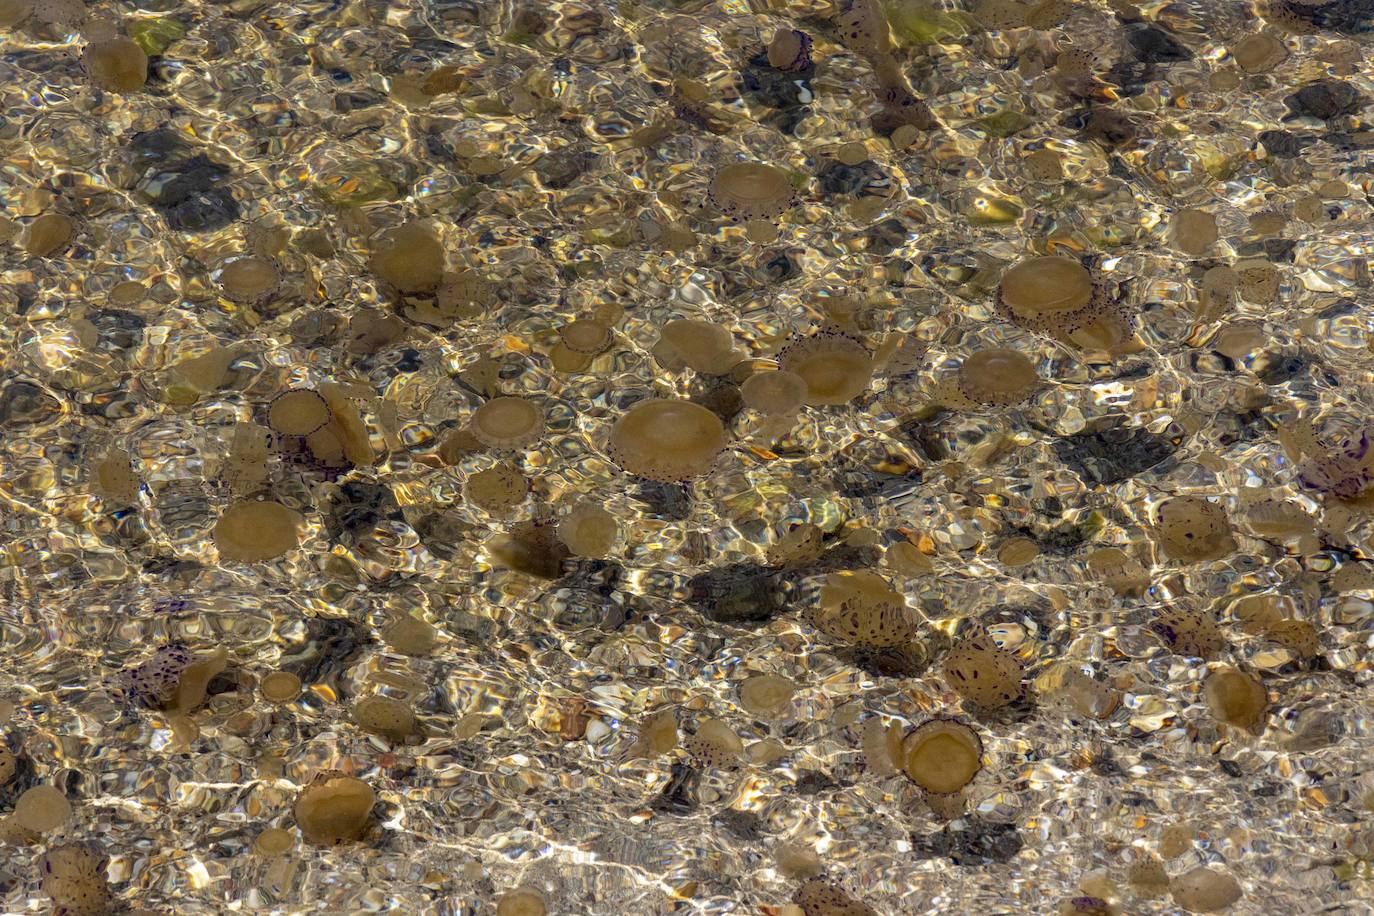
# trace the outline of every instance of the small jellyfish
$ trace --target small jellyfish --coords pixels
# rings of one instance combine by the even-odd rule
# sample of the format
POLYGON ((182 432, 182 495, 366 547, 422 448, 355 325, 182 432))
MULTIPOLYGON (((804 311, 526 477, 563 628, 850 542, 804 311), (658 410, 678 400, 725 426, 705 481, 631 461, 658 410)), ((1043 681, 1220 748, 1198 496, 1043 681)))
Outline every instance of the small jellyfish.
POLYGON ((805 403, 810 392, 805 379, 793 372, 781 371, 764 371, 749 376, 740 386, 742 400, 746 406, 768 416, 784 417, 796 414, 805 403))
POLYGON ((332 416, 328 403, 325 398, 313 389, 292 389, 277 395, 269 405, 267 418, 269 427, 283 436, 306 437, 324 427, 330 420, 332 416))
POLYGON ((695 733, 689 736, 683 743, 684 749, 701 767, 726 769, 736 766, 744 750, 743 743, 737 734, 724 722, 718 719, 707 718, 700 722, 695 733))
POLYGON ((92 474, 93 489, 103 498, 119 505, 137 505, 142 482, 133 467, 130 453, 126 450, 112 447, 101 459, 93 465, 92 474))
POLYGON ((997 709, 1016 701, 1023 693, 1023 670, 1020 660, 1012 653, 1000 648, 986 631, 977 629, 951 648, 944 661, 942 671, 945 680, 953 690, 968 702, 985 709, 997 709))
POLYGON ((1020 327, 1051 336, 1078 347, 1096 349, 1110 349, 1125 342, 1134 334, 1135 318, 1116 298, 1105 284, 1094 280, 1092 274, 1077 261, 1066 257, 1048 256, 1023 260, 1005 272, 999 285, 995 302, 997 310, 1006 320, 1020 327))
POLYGON ((137 91, 145 85, 148 77, 148 56, 140 45, 130 38, 119 36, 91 42, 87 45, 83 54, 83 63, 87 74, 93 85, 104 90, 121 93, 137 91))
POLYGON ((521 887, 507 893, 500 898, 496 908, 496 916, 546 916, 547 906, 544 896, 538 891, 529 887, 521 887))
POLYGON ((299 513, 277 502, 268 500, 243 500, 232 504, 223 511, 213 530, 214 540, 222 560, 241 563, 257 563, 278 558, 299 546, 302 519, 299 513))
POLYGON ((1332 495, 1344 499, 1352 499, 1361 495, 1374 479, 1374 449, 1370 448, 1371 434, 1374 434, 1374 424, 1368 424, 1347 438, 1336 448, 1324 454, 1307 458, 1297 465, 1297 481, 1303 488, 1332 495))
POLYGON ((596 319, 582 318, 569 322, 558 329, 560 345, 572 354, 584 357, 593 357, 605 351, 612 343, 613 333, 609 324, 596 319))
POLYGON ((38 867, 44 892, 52 899, 55 913, 70 916, 102 916, 116 911, 117 902, 108 882, 107 873, 108 859, 99 846, 92 842, 64 844, 52 847, 38 860, 38 867))
POLYGON ((466 320, 481 317, 492 312, 500 305, 497 291, 491 282, 476 271, 464 269, 445 276, 435 295, 435 307, 441 324, 447 324, 454 320, 466 320))
POLYGON ((1170 887, 1174 902, 1183 909, 1195 913, 1209 913, 1224 910, 1243 897, 1242 888, 1233 876, 1219 870, 1205 866, 1198 866, 1171 880, 1170 887))
POLYGON ((608 556, 614 549, 621 532, 619 523, 614 515, 602 507, 589 503, 582 503, 560 519, 557 528, 558 537, 574 555, 592 558, 602 558, 608 556))
POLYGON ((363 308, 354 313, 350 319, 347 332, 345 347, 349 352, 361 355, 372 355, 397 342, 405 335, 405 324, 396 316, 386 314, 376 309, 363 308))
POLYGON ((1268 707, 1268 692, 1256 676, 1227 665, 1212 671, 1203 683, 1204 694, 1209 710, 1218 721, 1242 729, 1256 731, 1262 727, 1268 707))
POLYGON ((937 795, 949 795, 960 791, 972 781, 981 770, 983 749, 981 740, 973 729, 955 720, 943 718, 936 718, 923 723, 904 738, 902 744, 902 769, 910 779, 927 792, 937 795))
POLYGON ((1232 552, 1236 547, 1224 506, 1201 497, 1183 496, 1162 501, 1156 508, 1152 535, 1168 557, 1182 563, 1193 563, 1222 558, 1232 552))
POLYGON ((503 535, 499 535, 490 542, 489 550, 495 563, 525 574, 545 579, 555 579, 563 574, 565 561, 571 556, 568 549, 557 536, 555 525, 539 520, 531 520, 516 525, 503 535))
POLYGON ((1159 610, 1149 627, 1172 651, 1180 655, 1204 658, 1212 657, 1226 647, 1226 641, 1212 614, 1204 611, 1196 611, 1183 608, 1164 608, 1159 610))
POLYGON ((370 265, 372 273, 403 294, 434 292, 444 279, 445 252, 443 246, 428 226, 420 222, 408 222, 380 235, 373 244, 370 265))
POLYGON ((46 258, 59 254, 68 247, 75 232, 76 226, 72 218, 64 214, 52 212, 43 214, 34 219, 28 226, 24 238, 24 250, 32 256, 46 258))
POLYGON ((539 406, 529 399, 517 397, 499 397, 488 400, 475 411, 470 423, 470 429, 476 438, 489 447, 501 449, 522 449, 539 440, 545 430, 545 416, 539 406))
POLYGON ((287 671, 275 671, 264 676, 259 683, 258 690, 262 697, 272 703, 288 703, 293 701, 302 693, 302 683, 300 678, 294 673, 287 671))
POLYGON ((813 406, 846 404, 861 395, 870 385, 875 367, 871 353, 859 340, 843 333, 824 331, 813 336, 796 339, 779 352, 778 361, 781 369, 801 377, 807 387, 806 404, 813 406))
POLYGON ((525 501, 529 492, 529 482, 521 472, 510 464, 501 463, 471 474, 464 485, 464 494, 469 502, 489 512, 498 513, 508 512, 525 501))
POLYGON ((843 0, 840 10, 832 20, 838 38, 845 47, 864 57, 876 57, 890 54, 892 47, 889 25, 879 0, 843 0))
POLYGON ((884 648, 907 644, 916 636, 916 621, 902 594, 894 589, 881 575, 867 571, 832 573, 821 590, 818 607, 811 614, 814 625, 828 636, 858 646, 870 648, 884 648))
POLYGON ((1175 245, 1187 254, 1194 257, 1202 257, 1220 237, 1215 215, 1211 213, 1196 209, 1184 209, 1175 214, 1170 226, 1175 245))
POLYGON ((791 565, 796 566, 812 563, 820 557, 823 551, 824 531, 816 525, 805 523, 796 526, 784 533, 767 551, 767 559, 770 565, 779 566, 791 565))
POLYGON ((336 845, 361 839, 370 822, 371 811, 376 799, 372 788, 363 781, 334 770, 323 770, 316 774, 312 781, 300 791, 293 809, 294 818, 305 840, 315 845, 336 845))
POLYGON ((1102 547, 1089 554, 1087 558, 1088 569, 1093 575, 1118 594, 1123 596, 1141 592, 1150 585, 1150 576, 1142 563, 1118 547, 1102 547))
POLYGON ((352 708, 353 720, 366 732, 382 737, 393 743, 403 742, 419 733, 419 725, 411 706, 397 699, 380 695, 375 695, 359 700, 352 708))
POLYGON ((280 828, 268 828, 259 833, 253 844, 253 853, 263 859, 277 858, 290 852, 295 846, 295 837, 290 831, 280 828))
POLYGON ((972 353, 960 366, 954 382, 959 398, 972 406, 987 407, 1010 407, 1027 400, 1041 387, 1042 383, 1031 360, 1018 351, 1005 348, 991 348, 972 353))
POLYGON ((704 375, 720 376, 729 372, 744 356, 734 348, 733 336, 727 328, 707 321, 691 319, 674 319, 666 323, 660 333, 660 338, 651 351, 658 363, 667 370, 676 372, 688 368, 704 375))
POLYGON ((1231 54, 1240 69, 1251 74, 1270 72, 1289 57, 1289 50, 1283 42, 1274 36, 1266 33, 1257 33, 1246 36, 1230 47, 1231 54))
POLYGON ((876 912, 869 906, 852 898, 844 889, 833 883, 819 877, 813 877, 802 883, 793 896, 793 900, 802 910, 805 916, 876 916, 876 912))
POLYGON ((627 472, 640 477, 667 483, 680 482, 708 473, 727 444, 724 426, 716 413, 689 401, 676 399, 648 399, 634 404, 617 419, 610 432, 607 449, 610 459, 627 472))
POLYGON ((779 29, 774 34, 767 47, 767 59, 770 66, 780 71, 792 73, 804 71, 812 67, 812 52, 813 40, 807 33, 794 29, 779 29))
POLYGON ((1126 874, 1127 882, 1139 897, 1154 898, 1161 897, 1168 892, 1169 877, 1162 861, 1158 856, 1138 849, 1135 857, 1128 867, 1126 874))
POLYGON ((429 654, 438 643, 439 634, 435 627, 424 620, 410 614, 401 614, 381 629, 381 636, 386 645, 393 650, 409 656, 423 656, 429 654))
POLYGON ((707 201, 724 216, 736 222, 773 221, 791 209, 796 202, 797 196, 787 173, 775 167, 759 163, 732 163, 718 169, 711 179, 707 193, 707 201))
POLYGON ((738 694, 741 705, 751 713, 762 718, 773 718, 782 712, 790 702, 797 688, 796 684, 788 678, 775 675, 754 675, 743 680, 739 685, 738 694))
POLYGON ((247 305, 259 305, 273 298, 281 287, 281 272, 277 264, 271 259, 257 256, 249 256, 235 259, 225 264, 218 273, 218 282, 222 295, 231 301, 247 305))
POLYGON ((71 804, 66 795, 54 786, 41 784, 29 789, 19 796, 15 803, 13 813, 14 821, 25 829, 38 834, 44 834, 52 832, 71 819, 73 813, 71 804))

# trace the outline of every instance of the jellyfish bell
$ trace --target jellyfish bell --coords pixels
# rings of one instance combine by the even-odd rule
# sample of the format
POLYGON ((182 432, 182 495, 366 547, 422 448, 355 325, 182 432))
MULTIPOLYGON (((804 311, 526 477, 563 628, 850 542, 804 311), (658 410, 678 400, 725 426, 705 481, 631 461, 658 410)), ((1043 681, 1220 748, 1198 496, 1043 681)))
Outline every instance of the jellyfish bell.
POLYGON ((774 220, 786 213, 796 203, 797 195, 786 172, 776 167, 761 163, 733 163, 718 168, 709 182, 707 193, 707 201, 724 216, 735 222, 748 222, 754 220, 774 220))
POLYGON ((695 403, 678 399, 650 399, 634 404, 617 419, 610 432, 607 448, 611 460, 626 471, 637 476, 667 483, 681 482, 708 473, 727 444, 724 427, 717 415, 695 403))
POLYGON ((501 449, 519 449, 537 442, 545 429, 545 416, 539 406, 529 399, 517 397, 499 397, 488 400, 475 411, 470 423, 471 432, 480 441, 489 447, 501 449))
POLYGON ((973 729, 952 719, 936 718, 922 724, 905 737, 902 744, 903 763, 902 769, 911 780, 928 792, 940 795, 948 795, 959 791, 969 784, 982 769, 982 741, 973 729))
POLYGON ((1006 348, 990 348, 972 353, 959 368, 956 384, 961 395, 977 405, 1002 407, 1013 406, 1027 400, 1041 387, 1042 383, 1031 360, 1018 351, 1006 348))
POLYGON ((1041 256, 1021 261, 1004 273, 998 288, 995 303, 998 313, 1012 324, 1057 338, 1080 348, 1109 350, 1125 342, 1135 333, 1135 317, 1118 302, 1106 285, 1095 281, 1091 273, 1076 260, 1060 256, 1041 256))
POLYGON ((805 403, 812 406, 841 405, 850 402, 866 391, 871 383, 875 366, 872 355, 860 341, 846 334, 824 331, 815 335, 794 340, 779 352, 778 361, 781 369, 799 376, 807 386, 805 403))

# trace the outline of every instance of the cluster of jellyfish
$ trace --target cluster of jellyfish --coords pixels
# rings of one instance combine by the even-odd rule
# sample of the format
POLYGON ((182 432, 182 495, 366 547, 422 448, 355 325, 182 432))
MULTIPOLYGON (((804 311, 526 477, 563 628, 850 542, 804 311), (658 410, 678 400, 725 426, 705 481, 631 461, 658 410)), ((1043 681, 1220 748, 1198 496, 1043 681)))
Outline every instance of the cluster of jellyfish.
MULTIPOLYGON (((357 399, 345 385, 326 381, 279 392, 256 407, 255 422, 242 424, 215 474, 234 496, 213 525, 212 540, 222 564, 261 564, 302 549, 305 515, 272 494, 272 463, 289 462, 329 481, 378 459, 357 399)), ((836 323, 793 335, 770 360, 753 359, 727 327, 700 319, 674 319, 662 325, 651 355, 666 372, 690 372, 731 385, 759 421, 755 435, 766 442, 785 436, 807 408, 841 408, 863 395, 905 345, 899 334, 874 342, 836 323)), ((874 716, 862 733, 865 765, 877 778, 909 780, 935 817, 952 820, 965 814, 970 788, 991 765, 984 739, 997 720, 984 715, 1030 700, 1025 660, 976 626, 953 643, 938 664, 939 677, 960 703, 907 728, 874 716)), ((1004 270, 989 303, 996 319, 1073 351, 1117 356, 1137 350, 1140 319, 1112 280, 1075 256, 1034 254, 1004 270)), ((361 309, 352 318, 347 346, 356 353, 374 352, 404 337, 408 323, 440 328, 482 319, 501 306, 496 288, 475 269, 449 270, 448 255, 433 228, 414 220, 381 234, 372 241, 370 269, 396 313, 361 309)), ((686 398, 654 396, 634 402, 598 432, 600 451, 630 478, 685 486, 738 458, 730 427, 710 405, 686 398)), ((918 641, 925 624, 889 576, 918 577, 932 571, 926 554, 908 543, 888 549, 885 569, 831 572, 804 618, 825 639, 867 654, 902 649, 918 641)), ((537 397, 493 393, 439 446, 440 459, 454 468, 475 454, 491 461, 463 475, 463 499, 499 520, 530 498, 529 469, 515 458, 546 436, 549 420, 537 397)), ((253 853, 269 860, 289 856, 299 841, 324 848, 366 842, 376 833, 377 792, 364 780, 338 770, 322 770, 300 788, 290 812, 296 829, 266 828, 257 835, 253 853)), ((109 695, 168 719, 183 745, 195 739, 194 711, 206 700, 208 683, 231 663, 226 649, 201 654, 170 644, 104 683, 109 695)), ((489 546, 496 563, 553 579, 567 557, 609 557, 622 537, 617 519, 602 507, 575 502, 550 518, 500 531, 489 546)), ((874 127, 891 136, 937 128, 935 117, 902 76, 878 2, 850 0, 833 21, 840 41, 870 64, 881 110, 874 127)), ((969 353, 927 393, 932 408, 991 413, 1014 408, 1055 384, 1020 350, 987 346, 969 353)), ((715 169, 702 203, 764 243, 800 197, 787 171, 761 162, 734 162, 715 169)), ((1148 531, 1161 556, 1184 566, 1222 559, 1237 550, 1235 525, 1222 500, 1187 494, 1155 504, 1148 531)), ((1309 430, 1294 430, 1297 484, 1319 498, 1333 501, 1365 499, 1374 483, 1374 425, 1365 424, 1341 444, 1319 443, 1309 430)), ((40 859, 41 884, 58 913, 96 915, 118 911, 101 847, 88 842, 51 845, 40 859)), ((1222 911, 1244 896, 1239 880, 1219 868, 1199 867, 1170 876, 1160 852, 1140 855, 1122 881, 1144 899, 1166 895, 1189 912, 1222 911)), ((722 719, 702 717, 686 736, 668 710, 643 721, 634 753, 660 757, 681 751, 702 768, 733 769, 747 756, 742 738, 722 719)), ((1206 707, 1220 727, 1263 733, 1273 697, 1261 675, 1238 665, 1217 664, 1201 684, 1206 707)), ((611 304, 561 325, 548 357, 556 371, 576 375, 619 344, 620 310, 611 304)), ((91 83, 107 92, 137 93, 148 78, 148 56, 134 40, 104 29, 86 43, 81 60, 91 83)), ((784 869, 800 879, 784 916, 862 916, 876 911, 805 855, 784 869)), ((1226 652, 1228 637, 1212 615, 1181 603, 1159 611, 1150 630, 1174 654, 1212 660, 1226 652)), ((37 845, 72 818, 71 804, 59 788, 39 784, 19 795, 0 825, 5 842, 37 845)), ((422 742, 425 730, 407 702, 375 694, 356 701, 349 713, 354 726, 393 745, 422 742)), ((249 255, 220 264, 214 278, 229 301, 256 305, 280 292, 283 270, 269 256, 249 255)), ((114 446, 90 467, 91 488, 111 504, 138 507, 144 487, 131 453, 114 446)), ((991 28, 1047 28, 1062 20, 1070 4, 1059 1, 979 0, 975 13, 991 28)), ((1247 627, 1307 660, 1322 653, 1321 634, 1311 622, 1280 615, 1272 606, 1244 621, 1247 627)), ((1296 501, 1260 500, 1243 511, 1247 528, 1261 537, 1302 537, 1317 524, 1296 501)), ((1059 670, 1056 688, 1082 714, 1104 719, 1120 705, 1120 689, 1070 666, 1059 670)), ((1131 552, 1104 546, 1088 558, 1093 573, 1122 595, 1148 587, 1149 574, 1131 552)), ((737 685, 741 705, 765 719, 787 708, 798 685, 778 675, 751 675, 737 685)), ((51 212, 29 223, 23 245, 40 259, 61 253, 79 228, 69 216, 51 212)), ((782 29, 766 45, 766 60, 782 74, 811 68, 814 38, 798 29, 782 29)), ((234 354, 228 349, 179 366, 180 398, 215 389, 234 354)), ((1099 874, 1059 908, 1069 914, 1117 914, 1118 886, 1099 874)), ((818 555, 821 531, 805 524, 786 533, 769 558, 777 567, 801 566, 818 555)), ((1183 211, 1173 230, 1182 249, 1201 254, 1217 239, 1216 223, 1206 212, 1183 211)), ((383 634, 401 652, 424 654, 436 645, 436 628, 404 615, 383 634)), ((538 916, 558 909, 533 887, 506 891, 495 906, 500 916, 538 916)), ((289 705, 308 685, 284 669, 261 675, 256 686, 263 701, 289 705)), ((1237 54, 1247 71, 1283 52, 1268 36, 1257 36, 1237 54)), ((40 15, 35 3, 13 0, 2 10, 10 27, 40 15)), ((1280 0, 1276 10, 1312 21, 1323 3, 1280 0)), ((19 771, 15 753, 0 751, 0 784, 19 771)), ((1069 55, 1058 63, 1066 75, 1083 63, 1069 55)), ((1017 549, 1004 550, 1006 562, 1026 561, 1017 549)), ((1273 279, 1267 274, 1244 281, 1262 288, 1273 279)))

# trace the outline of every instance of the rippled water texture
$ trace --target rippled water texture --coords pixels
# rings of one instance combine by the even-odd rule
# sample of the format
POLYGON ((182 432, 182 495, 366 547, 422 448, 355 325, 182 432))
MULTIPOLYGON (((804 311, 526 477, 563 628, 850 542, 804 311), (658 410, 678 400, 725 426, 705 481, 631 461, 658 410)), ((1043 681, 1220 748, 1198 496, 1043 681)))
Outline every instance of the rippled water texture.
POLYGON ((489 914, 517 886, 542 894, 550 914, 860 914, 793 898, 817 874, 881 914, 1175 913, 1178 897, 1139 878, 1158 863, 1174 878, 1206 864, 1240 883, 1232 914, 1371 913, 1374 720, 1370 704, 1374 511, 1358 456, 1315 465, 1374 412, 1371 297, 1372 6, 1363 0, 998 2, 885 0, 892 42, 841 32, 877 19, 818 0, 351 0, 347 2, 2 0, 0 65, 0 727, 13 758, 0 758, 0 910, 49 913, 40 857, 77 842, 108 856, 109 911, 489 914), (996 292, 1008 266, 1044 253, 1078 259, 1136 328, 1107 353, 1010 319, 996 292), (692 399, 724 422, 725 452, 685 485, 631 476, 652 468, 608 447, 615 418, 646 397, 692 399), (857 396, 768 418, 740 400, 750 373, 802 364, 822 341, 876 371, 857 396), (982 770, 957 799, 925 797, 883 743, 934 716, 957 718, 982 741, 982 770), (292 807, 319 770, 362 779, 377 800, 360 840, 331 847, 304 842, 292 807), (1024 695, 1002 710, 975 709, 953 689, 944 655, 981 625, 988 636, 956 658, 1019 660, 1024 695), (543 414, 543 434, 491 448, 468 432, 478 407, 495 396, 525 397, 543 414), (1269 703, 1249 730, 1219 721, 1202 683, 1228 665, 1259 679, 1269 703), (825 582, 900 592, 870 630, 817 612, 825 582), (729 333, 698 369, 656 344, 670 319, 708 320, 729 333), (115 89, 91 46, 126 36, 149 58, 146 85, 115 89), (766 163, 779 200, 736 203, 711 181, 733 162, 766 163), (40 783, 66 794, 71 817, 32 833, 17 798, 40 783), (1178 494, 1210 499, 1221 521, 1202 532, 1158 510, 1178 494), (576 509, 619 527, 608 550, 554 527, 576 509), (740 688, 760 673, 791 679, 796 692, 772 710, 740 688), (446 259, 448 300, 405 264, 429 245, 446 259), (983 378, 959 373, 971 354, 1010 348, 983 378), (234 520, 228 507, 264 497, 285 508, 234 520), (207 697, 186 688, 188 659, 203 660, 207 697), (314 394, 272 417, 275 396, 302 387, 314 394))

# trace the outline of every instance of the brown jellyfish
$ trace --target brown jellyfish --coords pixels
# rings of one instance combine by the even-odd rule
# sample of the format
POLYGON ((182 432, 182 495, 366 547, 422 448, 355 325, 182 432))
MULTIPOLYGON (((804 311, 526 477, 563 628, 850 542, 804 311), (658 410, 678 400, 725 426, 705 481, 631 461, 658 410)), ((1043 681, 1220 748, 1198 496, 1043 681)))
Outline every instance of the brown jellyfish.
POLYGON ((982 769, 982 741, 973 729, 953 719, 935 718, 923 723, 904 738, 902 745, 902 769, 909 778, 924 790, 936 795, 948 795, 958 792, 970 783, 982 769))
POLYGON ((1205 913, 1216 912, 1227 908, 1243 897, 1243 890, 1234 877, 1217 869, 1204 866, 1198 866, 1171 880, 1170 889, 1174 902, 1183 909, 1195 913, 1205 913))
POLYGON ((818 877, 813 877, 803 882, 794 895, 793 900, 802 910, 805 916, 877 916, 872 907, 854 899, 838 885, 818 877))
POLYGON ((617 419, 610 433, 607 450, 612 461, 631 474, 657 481, 672 483, 684 481, 707 473, 726 446, 725 428, 716 414, 690 401, 674 399, 650 399, 636 403, 617 419))
POLYGON ((813 406, 846 404, 867 390, 872 380, 874 365, 872 355, 860 341, 842 333, 824 331, 813 336, 796 339, 781 350, 777 358, 781 369, 799 376, 807 385, 806 403, 813 406))
POLYGON ((496 916, 546 916, 547 906, 544 896, 533 888, 522 887, 504 894, 498 902, 496 910, 496 916))
POLYGON ((1135 316, 1120 303, 1105 283, 1094 280, 1092 274, 1078 262, 1067 257, 1045 256, 1021 261, 1003 274, 995 300, 997 311, 1008 321, 1020 327, 1051 336, 1078 347, 1108 350, 1125 342, 1135 333, 1135 316))
POLYGON ((419 726, 412 708, 407 704, 394 698, 380 695, 374 695, 362 699, 355 703, 352 710, 353 719, 362 730, 384 738, 393 743, 402 742, 419 732, 419 726))
POLYGON ((1212 613, 1181 608, 1164 608, 1159 610, 1149 628, 1174 652, 1181 655, 1205 658, 1215 655, 1227 645, 1212 613))
POLYGON ((829 576, 821 590, 818 605, 811 614, 813 624, 828 636, 854 645, 875 648, 892 647, 907 644, 916 636, 916 621, 902 594, 894 589, 881 575, 867 571, 838 572, 829 576))
POLYGON ((974 352, 962 363, 954 380, 955 397, 947 400, 957 401, 950 406, 996 407, 1014 406, 1030 398, 1043 384, 1031 360, 1018 351, 1005 348, 991 348, 974 352))
POLYGON ((1253 675, 1230 666, 1225 666, 1212 671, 1205 680, 1203 686, 1207 706, 1216 720, 1242 729, 1254 731, 1262 726, 1268 707, 1268 693, 1262 682, 1253 675))
POLYGON ((420 222, 408 222, 380 235, 373 244, 370 265, 374 274, 403 294, 434 292, 444 279, 445 252, 442 245, 429 227, 420 222))
POLYGON ((781 370, 758 372, 744 380, 740 387, 741 398, 746 406, 768 416, 789 416, 797 413, 805 403, 810 391, 805 380, 795 373, 781 370))
POLYGON ((229 300, 246 305, 260 304, 276 295, 281 285, 281 274, 278 265, 270 259, 256 256, 246 256, 228 262, 218 271, 218 283, 222 295, 229 300))
POLYGON ((507 512, 524 502, 529 492, 529 482, 519 470, 508 464, 502 463, 471 474, 465 483, 464 494, 471 503, 489 512, 498 513, 507 512))
POLYGON ((1298 483, 1306 489, 1327 493, 1342 499, 1352 499, 1362 494, 1374 478, 1374 449, 1370 448, 1371 437, 1374 432, 1374 424, 1367 424, 1329 452, 1303 460, 1296 468, 1298 483))
POLYGON ((986 631, 978 629, 955 645, 946 656, 942 669, 944 679, 955 692, 968 702, 985 709, 997 709, 1016 701, 1023 693, 1023 670, 1020 660, 1012 653, 1000 648, 986 631))
POLYGON ((228 561, 246 563, 256 563, 277 558, 299 546, 302 518, 298 513, 280 503, 268 500, 243 500, 232 504, 224 510, 214 528, 213 537, 221 558, 228 561))
POLYGON ((40 215, 28 225, 24 239, 24 248, 27 253, 36 257, 49 257, 59 254, 69 246, 76 229, 76 224, 72 218, 64 214, 52 212, 40 215))
POLYGON ((107 872, 108 860, 99 846, 89 842, 64 844, 52 847, 40 858, 38 864, 43 890, 53 901, 54 912, 91 916, 99 916, 116 911, 117 900, 108 883, 107 872))
POLYGON ((293 809, 295 820, 307 842, 317 845, 335 845, 360 839, 367 828, 371 818, 371 811, 376 799, 372 788, 362 781, 335 770, 323 770, 316 774, 312 781, 300 791, 293 809))
POLYGON ((567 323, 558 329, 561 345, 573 353, 588 357, 595 356, 605 351, 611 344, 613 337, 612 329, 607 323, 594 319, 583 318, 567 323))
POLYGON ((532 444, 543 435, 545 424, 544 412, 533 401, 519 397, 499 397, 488 400, 475 411, 470 423, 471 432, 480 441, 489 447, 501 449, 520 449, 532 444))
POLYGON ((585 557, 600 558, 608 556, 612 551, 620 535, 620 525, 615 516, 602 507, 584 502, 559 520, 557 527, 558 537, 574 555, 585 557))
POLYGON ((796 683, 787 678, 776 675, 753 675, 743 680, 738 687, 738 695, 741 705, 752 714, 761 718, 772 718, 778 716, 789 704, 797 688, 796 683))
POLYGON ((743 743, 739 737, 726 723, 718 719, 708 718, 701 721, 695 733, 684 740, 683 747, 701 767, 725 769, 737 765, 744 750, 743 743))
POLYGON ((1153 536, 1169 558, 1186 563, 1192 563, 1222 558, 1232 552, 1236 546, 1224 507, 1201 497, 1183 496, 1162 501, 1156 508, 1153 536))
POLYGON ((771 221, 783 215, 796 203, 796 193, 786 172, 773 166, 760 163, 733 163, 717 169, 708 186, 707 201, 724 216, 735 222, 747 222, 755 220, 771 221))
POLYGON ((707 321, 692 319, 675 319, 666 323, 660 333, 660 338, 652 349, 653 356, 664 369, 674 372, 689 368, 703 375, 724 375, 744 357, 735 349, 733 336, 727 328, 707 321))
POLYGON ((277 395, 269 405, 267 421, 270 428, 283 436, 306 437, 325 426, 332 416, 328 403, 325 398, 313 389, 292 389, 277 395))
POLYGON ((445 276, 435 293, 435 305, 438 317, 446 323, 456 319, 472 319, 491 312, 499 303, 497 292, 493 284, 476 271, 464 269, 445 276))
POLYGON ((811 56, 813 41, 807 33, 794 29, 779 29, 774 34, 767 47, 767 59, 770 66, 784 72, 796 72, 805 71, 813 65, 811 56))
POLYGON ((147 81, 149 60, 147 55, 139 44, 130 38, 120 36, 88 43, 83 53, 83 63, 87 74, 93 85, 101 89, 114 92, 132 92, 142 88, 147 81))

